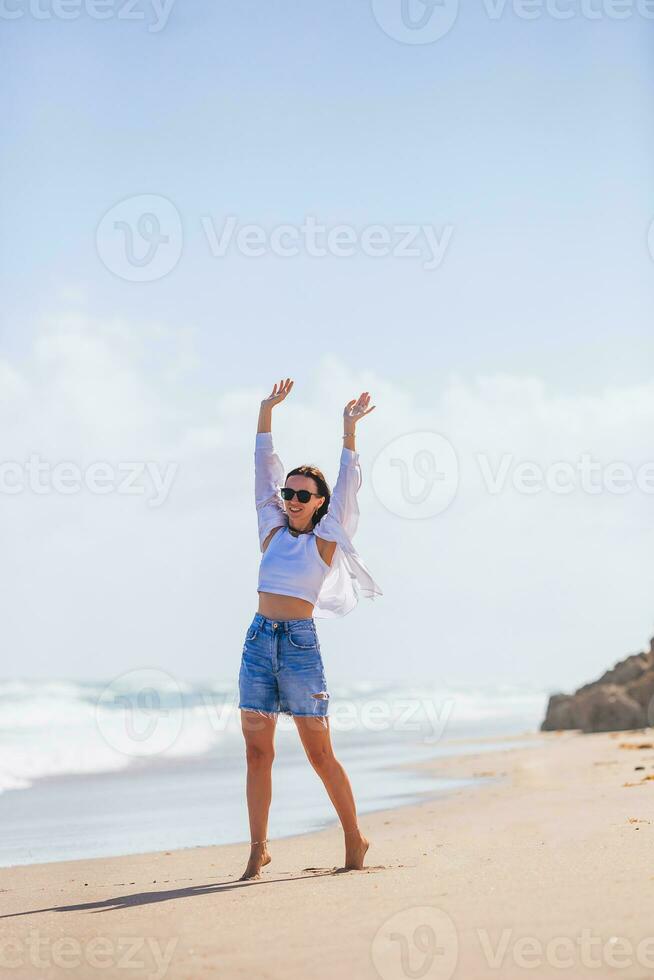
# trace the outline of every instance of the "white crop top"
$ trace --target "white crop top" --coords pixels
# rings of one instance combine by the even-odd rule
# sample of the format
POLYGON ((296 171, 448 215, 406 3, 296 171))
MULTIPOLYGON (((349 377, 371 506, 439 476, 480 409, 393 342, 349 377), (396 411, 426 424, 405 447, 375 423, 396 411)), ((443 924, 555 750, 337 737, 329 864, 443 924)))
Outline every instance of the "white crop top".
POLYGON ((288 519, 280 493, 286 472, 281 460, 275 451, 271 431, 256 434, 255 451, 255 495, 260 549, 262 553, 258 590, 297 596, 314 603, 313 618, 331 618, 346 615, 356 606, 360 595, 373 599, 383 593, 351 541, 357 530, 359 515, 357 496, 362 480, 359 453, 342 446, 338 476, 332 492, 327 514, 322 517, 310 532, 294 536, 288 529, 288 519), (331 566, 326 565, 318 553, 316 537, 336 543, 331 566), (263 545, 271 529, 281 527, 274 535, 264 553, 263 545))
POLYGON ((262 557, 259 568, 258 591, 298 597, 306 600, 315 605, 321 590, 323 582, 330 568, 319 554, 316 538, 312 531, 294 536, 287 526, 275 532, 262 557))

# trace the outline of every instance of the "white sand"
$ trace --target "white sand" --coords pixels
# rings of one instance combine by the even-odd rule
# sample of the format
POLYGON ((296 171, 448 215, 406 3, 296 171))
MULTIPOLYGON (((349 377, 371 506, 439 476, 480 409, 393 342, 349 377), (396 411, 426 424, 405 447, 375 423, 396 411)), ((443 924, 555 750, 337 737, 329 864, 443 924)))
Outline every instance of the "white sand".
POLYGON ((3 919, 0 944, 0 976, 18 980, 55 977, 280 978, 459 978, 463 980, 593 976, 641 980, 654 974, 654 777, 654 748, 626 749, 623 744, 654 746, 654 730, 614 735, 549 734, 528 736, 533 746, 488 752, 420 764, 435 773, 457 777, 489 772, 498 777, 440 799, 362 816, 360 823, 371 843, 364 872, 338 871, 344 851, 338 827, 271 842, 272 863, 252 883, 237 882, 247 860, 247 844, 7 869, 0 872, 3 919))

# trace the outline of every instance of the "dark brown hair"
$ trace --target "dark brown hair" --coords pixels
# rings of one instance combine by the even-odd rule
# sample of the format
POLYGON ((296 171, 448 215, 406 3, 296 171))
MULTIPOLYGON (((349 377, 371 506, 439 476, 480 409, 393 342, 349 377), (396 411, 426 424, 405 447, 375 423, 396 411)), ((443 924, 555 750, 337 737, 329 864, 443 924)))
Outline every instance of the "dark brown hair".
POLYGON ((322 506, 317 509, 312 517, 312 522, 314 526, 318 523, 323 516, 327 513, 331 495, 331 490, 321 470, 315 466, 311 465, 302 465, 291 470, 286 477, 286 481, 290 476, 297 475, 306 477, 310 477, 316 482, 318 495, 326 497, 322 506))

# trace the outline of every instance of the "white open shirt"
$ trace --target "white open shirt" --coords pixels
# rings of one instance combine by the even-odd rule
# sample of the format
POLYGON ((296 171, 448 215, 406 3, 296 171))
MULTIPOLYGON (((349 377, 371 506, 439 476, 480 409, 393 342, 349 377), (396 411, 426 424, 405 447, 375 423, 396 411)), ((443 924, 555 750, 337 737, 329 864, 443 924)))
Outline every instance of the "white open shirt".
MULTIPOLYGON (((328 511, 314 527, 315 536, 337 543, 330 569, 322 585, 313 613, 316 618, 334 618, 349 613, 358 602, 359 593, 370 599, 383 594, 351 542, 358 526, 359 513, 357 494, 362 482, 358 452, 342 447, 339 474, 331 495, 328 511)), ((258 518, 259 542, 262 553, 265 539, 273 528, 288 525, 288 519, 279 490, 285 480, 285 468, 274 450, 271 432, 256 433, 255 452, 255 499, 258 518)))

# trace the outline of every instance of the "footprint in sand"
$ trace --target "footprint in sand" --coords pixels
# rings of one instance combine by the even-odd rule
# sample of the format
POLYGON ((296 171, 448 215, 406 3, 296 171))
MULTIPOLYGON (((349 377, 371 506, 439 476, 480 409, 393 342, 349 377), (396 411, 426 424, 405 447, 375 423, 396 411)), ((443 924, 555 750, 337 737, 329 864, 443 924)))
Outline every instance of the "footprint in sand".
MULTIPOLYGON (((335 866, 331 868, 309 867, 302 869, 303 872, 307 872, 313 874, 332 874, 348 872, 355 869, 346 869, 343 867, 337 867, 335 866)), ((367 872, 381 870, 385 870, 387 866, 383 866, 366 866, 360 871, 367 872)))

